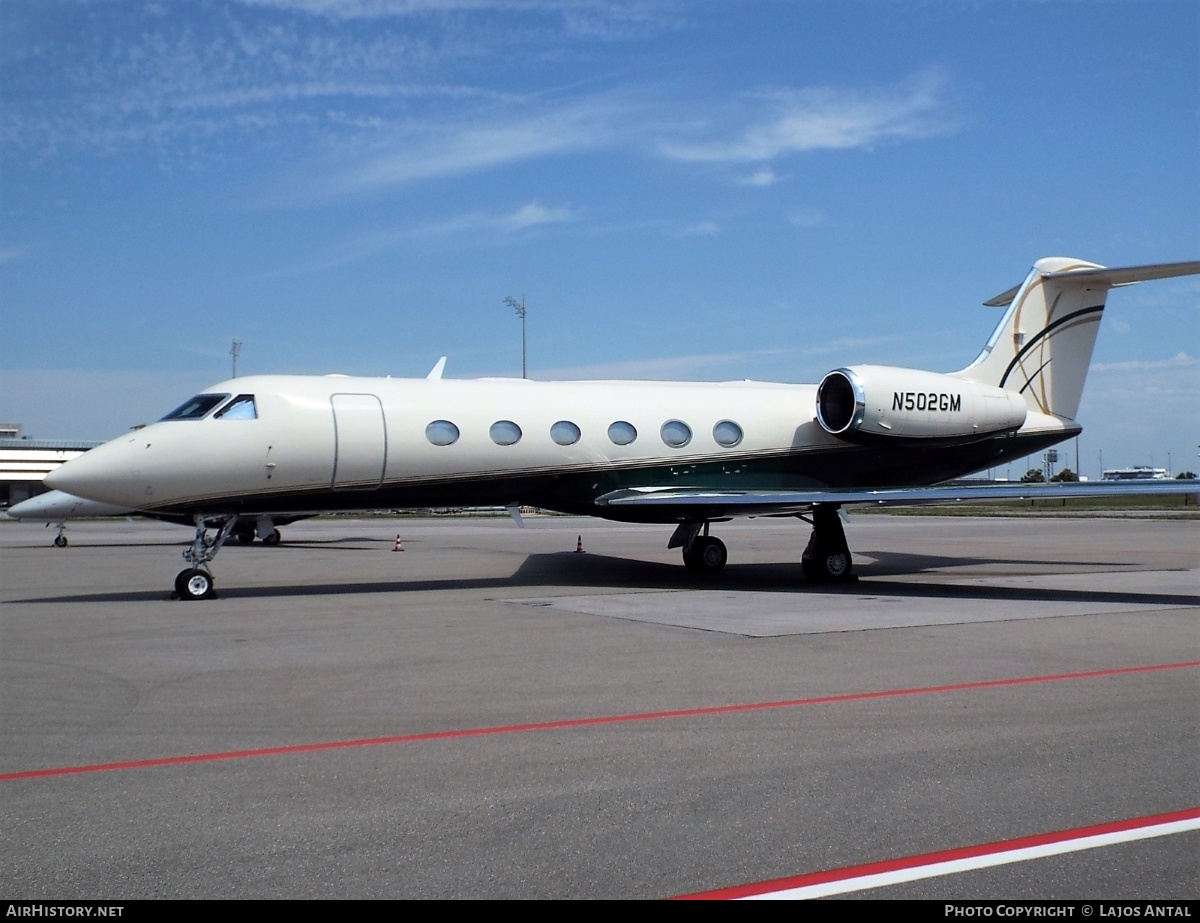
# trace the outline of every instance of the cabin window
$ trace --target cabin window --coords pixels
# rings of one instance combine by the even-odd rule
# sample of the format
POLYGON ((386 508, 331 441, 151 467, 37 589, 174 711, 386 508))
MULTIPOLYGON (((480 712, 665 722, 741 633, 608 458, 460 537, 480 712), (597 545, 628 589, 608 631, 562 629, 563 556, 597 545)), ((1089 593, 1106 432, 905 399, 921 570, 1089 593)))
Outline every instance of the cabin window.
POLYGON ((614 444, 623 446, 633 443, 637 437, 637 432, 635 427, 631 423, 624 421, 618 421, 611 424, 608 429, 608 435, 610 439, 614 444))
POLYGON ((207 415, 211 410, 228 398, 229 394, 199 394, 185 402, 162 418, 161 421, 178 420, 189 420, 200 419, 207 415))
POLYGON ((684 447, 691 441, 692 431, 686 423, 678 420, 670 420, 663 424, 660 430, 660 434, 663 441, 667 446, 674 448, 684 447))
POLYGON ((722 420, 713 427, 713 439, 721 446, 729 448, 739 445, 745 435, 742 429, 736 422, 728 420, 722 420))
POLYGON ((522 438, 522 431, 514 421, 502 420, 492 424, 489 431, 492 441, 501 446, 507 446, 515 444, 522 438))
POLYGON ((575 444, 581 439, 581 430, 577 425, 569 421, 558 421, 552 425, 550 432, 552 440, 559 445, 566 446, 575 444))
POLYGON ((459 439, 460 433, 459 428, 451 422, 446 420, 435 420, 426 426, 426 436, 429 442, 438 446, 447 446, 453 444, 459 439))
POLYGON ((257 419, 256 406, 254 395, 243 394, 238 396, 215 414, 216 418, 231 420, 240 420, 257 419))

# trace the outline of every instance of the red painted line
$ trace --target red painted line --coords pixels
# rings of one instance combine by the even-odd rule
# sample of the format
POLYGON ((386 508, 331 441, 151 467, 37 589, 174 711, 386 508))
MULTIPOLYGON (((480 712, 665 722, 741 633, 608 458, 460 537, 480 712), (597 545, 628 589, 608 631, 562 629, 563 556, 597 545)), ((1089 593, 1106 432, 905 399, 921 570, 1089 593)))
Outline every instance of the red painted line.
POLYGON ((748 897, 783 890, 845 880, 941 863, 974 858, 1094 836, 1122 832, 1156 825, 1200 818, 1200 806, 1177 811, 1135 818, 965 847, 811 873, 768 881, 678 896, 675 900, 724 900, 748 897))
POLYGON ((893 690, 872 691, 801 699, 727 705, 678 710, 592 717, 545 722, 439 731, 405 735, 315 743, 76 766, 59 767, 0 774, 0 782, 46 777, 144 768, 365 747, 407 744, 428 741, 569 729, 626 723, 710 716, 762 710, 804 707, 921 695, 981 690, 1200 667, 1200 660, 1167 664, 1147 665, 1073 673, 1014 678, 893 690))

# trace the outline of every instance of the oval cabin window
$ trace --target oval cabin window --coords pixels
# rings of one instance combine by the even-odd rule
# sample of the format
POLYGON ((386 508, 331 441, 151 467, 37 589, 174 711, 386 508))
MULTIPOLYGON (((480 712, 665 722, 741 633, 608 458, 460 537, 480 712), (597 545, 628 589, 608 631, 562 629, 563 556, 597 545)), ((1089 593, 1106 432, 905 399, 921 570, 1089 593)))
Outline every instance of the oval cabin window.
POLYGON ((715 425, 713 429, 714 440, 723 447, 735 447, 742 441, 744 434, 742 428, 735 422, 728 420, 722 420, 715 425))
POLYGON ((438 446, 446 446, 455 443, 459 438, 460 432, 457 426, 448 420, 435 420, 426 426, 426 436, 429 442, 438 446))
POLYGON ((559 445, 566 446, 575 444, 581 439, 581 430, 577 425, 569 421, 558 421, 552 425, 550 432, 552 440, 559 445))
POLYGON ((637 437, 637 432, 635 427, 631 424, 625 421, 618 421, 611 424, 608 429, 608 435, 610 439, 614 444, 623 446, 633 443, 637 437))
POLYGON ((497 445, 506 446, 515 444, 522 438, 522 432, 519 426, 513 421, 503 420, 492 424, 489 431, 490 437, 497 445))
POLYGON ((661 438, 666 445, 673 448, 680 448, 685 446, 691 441, 692 431, 686 423, 678 420, 670 420, 663 424, 660 431, 661 438))

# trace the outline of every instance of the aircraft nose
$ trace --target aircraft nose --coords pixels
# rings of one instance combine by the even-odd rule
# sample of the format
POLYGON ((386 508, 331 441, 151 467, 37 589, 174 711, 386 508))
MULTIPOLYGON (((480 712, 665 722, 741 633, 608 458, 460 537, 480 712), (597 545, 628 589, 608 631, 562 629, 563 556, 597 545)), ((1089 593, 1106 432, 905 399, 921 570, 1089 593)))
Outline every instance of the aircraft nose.
POLYGON ((10 507, 7 513, 12 517, 18 519, 42 519, 58 517, 67 518, 73 515, 74 505, 81 502, 80 498, 65 494, 60 491, 52 490, 20 502, 10 507))
POLYGON ((131 446, 127 437, 105 443, 68 462, 46 475, 43 482, 48 487, 72 495, 128 509, 139 507, 142 498, 139 494, 137 473, 132 465, 131 446))
POLYGON ((128 512, 125 508, 97 502, 55 490, 52 490, 21 502, 9 508, 8 513, 12 518, 55 522, 67 519, 89 516, 112 516, 128 512))

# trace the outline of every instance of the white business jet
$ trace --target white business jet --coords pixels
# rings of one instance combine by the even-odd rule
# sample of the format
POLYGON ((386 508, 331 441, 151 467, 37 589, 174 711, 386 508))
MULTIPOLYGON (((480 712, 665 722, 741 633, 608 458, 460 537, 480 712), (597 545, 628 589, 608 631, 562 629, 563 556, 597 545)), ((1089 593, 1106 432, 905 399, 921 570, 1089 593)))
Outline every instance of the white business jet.
MULTIPOLYGON (((224 381, 185 402, 158 422, 93 449, 48 475, 46 484, 80 496, 161 517, 189 517, 197 530, 174 588, 180 599, 213 597, 210 563, 241 518, 369 508, 527 506, 623 521, 674 524, 668 547, 680 547, 688 568, 713 573, 726 565, 727 547, 709 532, 710 524, 739 516, 797 516, 814 526, 801 563, 810 580, 850 579, 853 565, 838 513, 841 506, 1029 496, 1030 485, 932 486, 1043 450, 1082 431, 1075 417, 1108 289, 1140 281, 1200 273, 1200 261, 1113 269, 1075 259, 1040 259, 1022 284, 985 303, 1008 309, 975 362, 950 374, 864 364, 833 369, 816 385, 753 382, 443 380, 441 361, 425 379, 375 379, 334 376, 257 376, 224 381)), ((1037 486, 1039 497, 1127 494, 1135 484, 1037 486)), ((1135 486, 1148 493, 1194 493, 1195 484, 1160 482, 1135 486)))
POLYGON ((58 527, 53 543, 56 547, 63 548, 68 546, 69 542, 65 534, 66 522, 72 519, 131 515, 132 510, 122 507, 70 495, 58 490, 51 490, 13 505, 7 512, 10 517, 20 520, 43 522, 58 527))

